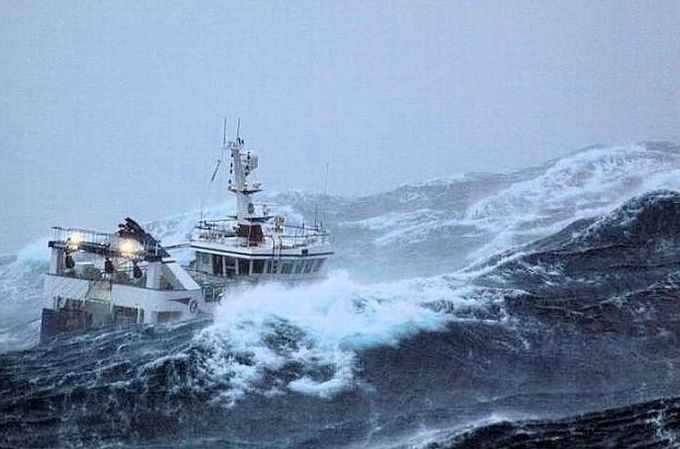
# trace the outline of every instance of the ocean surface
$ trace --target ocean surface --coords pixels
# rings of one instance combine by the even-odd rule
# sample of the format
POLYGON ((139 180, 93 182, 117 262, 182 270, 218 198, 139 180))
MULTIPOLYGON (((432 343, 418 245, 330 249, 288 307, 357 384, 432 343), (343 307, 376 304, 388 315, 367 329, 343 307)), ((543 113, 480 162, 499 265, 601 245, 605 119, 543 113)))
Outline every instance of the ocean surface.
MULTIPOLYGON (((392 191, 360 198, 326 197, 297 191, 269 195, 292 223, 318 215, 331 228, 338 255, 324 281, 295 287, 270 284, 228 293, 214 318, 163 326, 141 326, 64 336, 37 346, 43 273, 47 266, 46 238, 13 255, 0 256, 0 448, 383 448, 387 449, 522 448, 680 448, 680 191, 680 146, 657 142, 617 147, 589 147, 543 165, 509 173, 477 173, 402 186, 392 191)), ((146 229, 167 244, 183 241, 200 214, 194 211, 146 224, 146 229)), ((227 213, 228 205, 207 211, 208 217, 227 213)), ((180 261, 190 256, 178 251, 180 261)))

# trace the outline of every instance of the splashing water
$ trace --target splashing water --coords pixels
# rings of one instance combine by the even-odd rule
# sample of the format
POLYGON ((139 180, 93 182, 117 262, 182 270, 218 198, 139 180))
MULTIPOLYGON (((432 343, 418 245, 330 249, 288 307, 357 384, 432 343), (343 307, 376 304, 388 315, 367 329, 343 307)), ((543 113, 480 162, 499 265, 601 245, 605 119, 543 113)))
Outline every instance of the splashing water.
POLYGON ((305 368, 285 385, 281 386, 300 393, 329 397, 341 391, 355 387, 353 365, 355 351, 382 345, 396 346, 404 338, 419 332, 441 330, 450 316, 439 313, 426 306, 441 297, 468 307, 474 301, 463 297, 449 279, 436 278, 386 284, 361 285, 351 280, 346 272, 334 272, 326 279, 317 283, 291 287, 275 283, 260 285, 226 295, 216 313, 215 323, 197 336, 197 341, 202 345, 211 347, 213 355, 207 365, 211 376, 215 378, 230 377, 232 389, 225 396, 230 404, 244 393, 251 390, 268 370, 279 370, 292 364, 305 368), (319 376, 317 370, 330 369, 331 375, 319 376), (247 354, 247 363, 234 354, 247 354))

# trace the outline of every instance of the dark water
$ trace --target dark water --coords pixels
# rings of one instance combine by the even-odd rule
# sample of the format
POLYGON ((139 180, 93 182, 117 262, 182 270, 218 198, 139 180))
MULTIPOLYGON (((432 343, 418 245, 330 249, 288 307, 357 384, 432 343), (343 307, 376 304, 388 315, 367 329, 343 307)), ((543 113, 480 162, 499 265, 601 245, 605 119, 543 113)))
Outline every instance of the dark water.
POLYGON ((680 398, 657 400, 635 405, 586 414, 571 418, 555 420, 529 420, 518 422, 502 422, 486 426, 434 442, 426 447, 432 449, 443 448, 497 448, 502 447, 552 448, 571 447, 594 448, 674 448, 679 446, 678 434, 680 430, 680 398))
MULTIPOLYGON (((16 448, 61 447, 290 448, 518 448, 525 447, 628 448, 680 448, 680 193, 657 191, 633 198, 606 216, 576 221, 553 235, 486 259, 458 274, 419 281, 424 285, 435 284, 437 288, 406 289, 400 284, 385 284, 376 303, 366 291, 357 294, 352 284, 335 283, 328 304, 348 296, 353 314, 370 328, 372 312, 382 322, 380 331, 366 330, 365 335, 381 335, 381 340, 362 343, 362 328, 350 328, 328 345, 329 336, 318 334, 333 321, 317 322, 317 315, 295 320, 295 314, 252 315, 225 328, 207 319, 164 327, 137 327, 62 337, 40 347, 0 355, 0 446, 16 448), (408 332, 402 329, 401 301, 424 292, 413 316, 408 332), (394 292, 400 299, 391 303, 386 298, 394 292), (427 324, 431 316, 437 317, 436 325, 427 324)), ((313 290, 285 294, 309 296, 313 290)), ((319 287, 319 296, 328 295, 327 287, 319 287)))

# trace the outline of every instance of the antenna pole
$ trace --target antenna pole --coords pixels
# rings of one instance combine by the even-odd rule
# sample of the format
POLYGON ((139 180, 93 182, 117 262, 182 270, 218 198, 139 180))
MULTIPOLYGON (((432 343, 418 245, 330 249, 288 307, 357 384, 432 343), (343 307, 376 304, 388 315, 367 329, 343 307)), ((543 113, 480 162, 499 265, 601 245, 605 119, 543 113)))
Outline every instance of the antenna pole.
POLYGON ((328 196, 328 186, 329 168, 329 164, 327 161, 326 165, 325 176, 324 195, 324 196, 328 196))
MULTIPOLYGON (((328 188, 329 168, 329 164, 330 163, 326 162, 325 170, 324 191, 324 195, 323 200, 326 201, 328 196, 328 188)), ((320 224, 322 230, 323 228, 323 220, 327 219, 326 215, 326 211, 325 207, 322 211, 321 223, 320 224)), ((315 210, 315 222, 316 220, 317 210, 316 212, 315 210)))
POLYGON ((240 136, 240 122, 241 124, 240 118, 238 118, 237 127, 237 141, 240 136))
POLYGON ((226 136, 227 122, 227 118, 225 115, 224 119, 223 132, 223 148, 226 147, 226 136))

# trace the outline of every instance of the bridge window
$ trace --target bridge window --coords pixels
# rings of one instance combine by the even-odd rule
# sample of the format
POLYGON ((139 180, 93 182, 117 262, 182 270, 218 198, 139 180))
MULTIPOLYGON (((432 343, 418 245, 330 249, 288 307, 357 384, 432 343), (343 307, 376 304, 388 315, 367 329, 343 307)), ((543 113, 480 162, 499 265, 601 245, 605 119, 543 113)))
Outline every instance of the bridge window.
POLYGON ((201 271, 209 271, 211 262, 209 253, 197 252, 196 263, 197 261, 197 266, 196 268, 201 271))
POLYGON ((259 274, 263 273, 265 261, 261 260, 254 260, 253 263, 253 274, 259 274))
POLYGON ((301 273, 303 269, 304 261, 298 261, 295 263, 295 267, 294 272, 297 274, 301 273))
POLYGON ((229 277, 235 276, 236 272, 236 259, 232 257, 228 256, 224 256, 225 274, 228 278, 229 277))
POLYGON ((212 258, 212 262, 213 274, 215 275, 222 276, 223 274, 223 258, 221 255, 217 255, 213 254, 212 258))
POLYGON ((281 267, 281 273, 284 274, 289 274, 292 272, 293 266, 293 262, 287 261, 289 262, 283 262, 282 266, 281 267))
POLYGON ((246 259, 238 259, 238 271, 239 275, 241 275, 245 276, 249 275, 250 267, 250 261, 246 259))
POLYGON ((307 260, 305 263, 304 268, 304 272, 306 273, 310 273, 313 263, 314 265, 314 260, 307 260))

